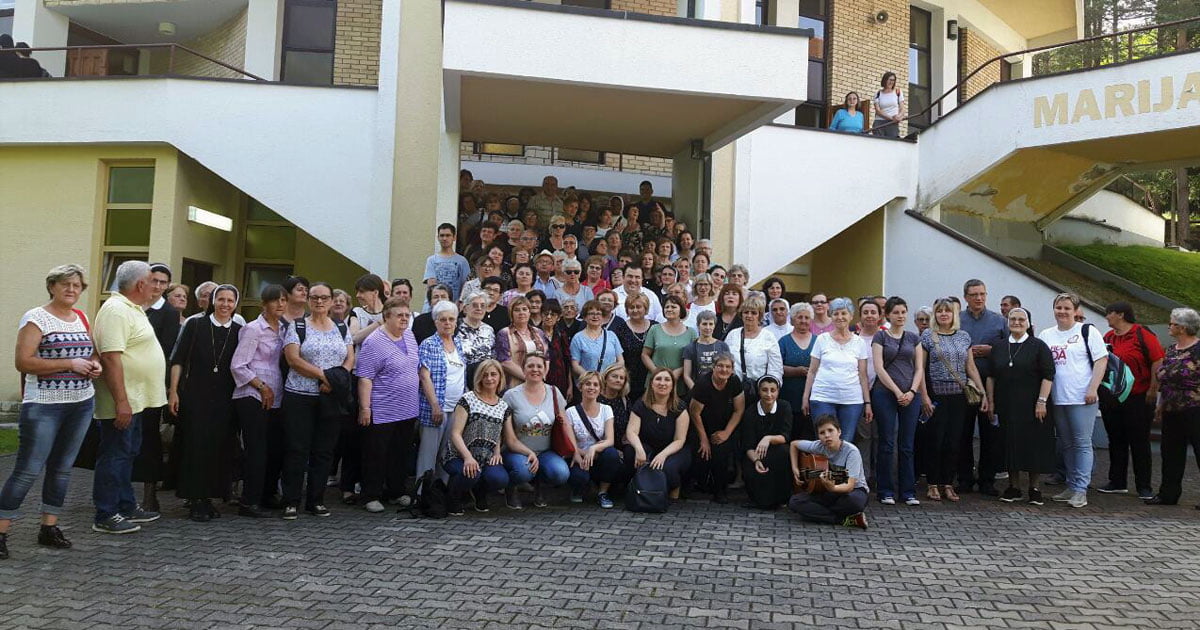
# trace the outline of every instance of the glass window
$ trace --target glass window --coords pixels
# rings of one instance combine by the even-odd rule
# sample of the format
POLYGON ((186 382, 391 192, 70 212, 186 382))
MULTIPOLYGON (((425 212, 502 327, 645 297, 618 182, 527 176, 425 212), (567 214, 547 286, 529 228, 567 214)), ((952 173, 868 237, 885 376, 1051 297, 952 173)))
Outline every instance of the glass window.
POLYGON ((245 264, 245 271, 244 295, 253 296, 255 302, 265 287, 271 284, 282 284, 292 273, 293 267, 289 265, 273 265, 245 264))
POLYGON ((245 254, 247 258, 275 260, 292 260, 295 256, 296 231, 294 227, 286 226, 248 225, 246 229, 245 246, 245 254))
POLYGON ((808 64, 808 74, 807 79, 808 101, 813 102, 819 102, 823 103, 827 100, 824 94, 825 78, 824 73, 825 63, 819 60, 810 60, 808 64))
MULTIPOLYGON (((910 30, 908 112, 911 117, 920 114, 930 106, 932 88, 930 43, 931 39, 932 14, 916 7, 910 7, 910 30)), ((921 129, 931 124, 930 114, 926 113, 909 121, 910 127, 921 129)))
POLYGON ((520 156, 524 156, 524 145, 498 143, 478 142, 474 144, 474 153, 479 154, 497 155, 520 156))
POLYGON ((812 58, 824 58, 825 38, 826 21, 802 15, 799 19, 799 27, 813 30, 813 36, 809 41, 809 56, 812 58))
POLYGON ((796 125, 804 127, 823 127, 825 123, 823 122, 824 115, 821 106, 806 104, 798 107, 796 111, 796 125))
POLYGON ((917 46, 928 49, 930 46, 931 32, 931 14, 923 10, 913 7, 910 22, 910 45, 917 46))
POLYGON ((757 25, 765 25, 769 24, 769 0, 756 0, 755 5, 755 9, 756 13, 755 17, 757 25))
POLYGON ((148 261, 148 255, 145 253, 133 253, 109 252, 105 254, 103 269, 103 280, 102 284, 106 292, 112 293, 117 291, 116 274, 117 268, 123 263, 130 260, 135 260, 148 261))
POLYGON ((799 5, 799 12, 801 16, 806 16, 819 18, 823 20, 828 17, 827 6, 827 0, 800 0, 799 5))
POLYGON ((104 243, 107 246, 129 246, 148 247, 150 238, 151 214, 150 209, 108 209, 106 213, 106 219, 104 243))
POLYGON ((931 66, 931 57, 930 52, 914 48, 909 48, 909 81, 911 85, 928 86, 931 84, 930 70, 931 66))
POLYGON ((603 164, 605 157, 603 152, 598 151, 558 148, 556 151, 556 156, 558 160, 585 162, 599 164, 603 164))
POLYGON ((333 81, 333 52, 318 52, 286 51, 283 60, 283 82, 299 85, 331 85, 333 81))
POLYGON ((334 48, 334 25, 336 17, 336 4, 332 2, 288 2, 284 39, 288 48, 328 50, 334 48))
POLYGON ((155 169, 152 165, 147 167, 110 167, 109 172, 108 203, 130 203, 147 204, 152 203, 155 169))

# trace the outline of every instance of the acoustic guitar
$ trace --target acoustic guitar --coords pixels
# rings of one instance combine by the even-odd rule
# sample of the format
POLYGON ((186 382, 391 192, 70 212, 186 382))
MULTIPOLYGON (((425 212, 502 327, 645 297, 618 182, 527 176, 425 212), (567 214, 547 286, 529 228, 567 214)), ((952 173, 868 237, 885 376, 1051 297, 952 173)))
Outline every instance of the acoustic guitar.
POLYGON ((844 470, 831 470, 828 458, 824 456, 800 451, 798 461, 800 466, 799 482, 793 480, 794 492, 820 493, 826 491, 817 479, 827 473, 831 481, 835 484, 845 483, 848 479, 848 473, 844 470))

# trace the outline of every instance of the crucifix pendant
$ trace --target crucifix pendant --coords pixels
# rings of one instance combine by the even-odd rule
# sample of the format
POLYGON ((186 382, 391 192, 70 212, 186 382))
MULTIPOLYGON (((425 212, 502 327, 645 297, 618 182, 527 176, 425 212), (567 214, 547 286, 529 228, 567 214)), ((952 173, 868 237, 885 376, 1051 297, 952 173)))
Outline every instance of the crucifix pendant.
MULTIPOLYGON (((213 373, 218 373, 218 369, 220 369, 216 366, 214 366, 212 370, 213 373)), ((1010 365, 1011 367, 1011 362, 1010 365)))

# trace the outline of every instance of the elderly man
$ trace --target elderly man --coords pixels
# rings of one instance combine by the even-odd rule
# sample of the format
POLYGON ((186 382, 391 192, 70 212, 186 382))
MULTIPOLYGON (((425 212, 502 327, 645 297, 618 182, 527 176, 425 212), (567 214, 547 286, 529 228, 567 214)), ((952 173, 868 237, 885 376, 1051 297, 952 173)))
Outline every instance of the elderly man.
POLYGON ((547 299, 557 299, 558 293, 561 283, 556 277, 556 256, 548 250, 541 250, 534 260, 536 275, 532 288, 543 292, 547 299))
POLYGON ((651 291, 643 291, 643 269, 631 263, 624 268, 623 285, 614 289, 614 293, 618 295, 619 305, 613 310, 613 314, 623 319, 628 318, 625 306, 628 296, 644 293, 648 299, 650 306, 646 318, 657 323, 665 321, 662 311, 661 303, 657 295, 651 291))
POLYGON ((98 312, 93 326, 96 346, 104 372, 97 386, 95 416, 100 422, 100 438, 94 476, 93 495, 96 511, 93 529, 98 532, 120 534, 138 531, 140 524, 156 520, 161 516, 156 512, 145 510, 136 502, 132 485, 133 462, 140 450, 142 439, 142 419, 144 411, 167 405, 164 379, 166 360, 144 308, 153 296, 150 265, 141 261, 126 261, 116 271, 117 293, 108 299, 98 312))
POLYGON ((526 210, 533 210, 537 212, 541 224, 548 224, 552 217, 563 213, 563 203, 558 186, 558 181, 555 176, 549 175, 543 178, 541 189, 529 201, 526 206, 526 210))
MULTIPOLYGON (((981 413, 977 407, 968 406, 961 438, 958 475, 959 493, 970 492, 976 482, 981 493, 990 496, 1000 495, 994 484, 998 474, 1004 472, 1003 446, 1005 437, 1002 424, 993 425, 991 421, 993 412, 981 413), (976 470, 973 454, 973 438, 977 424, 980 438, 978 469, 976 470)), ((971 352, 981 379, 986 380, 991 372, 991 364, 988 358, 994 345, 1009 336, 1007 321, 997 313, 986 308, 987 288, 984 282, 978 279, 970 279, 964 283, 963 294, 966 304, 960 315, 961 327, 971 338, 971 352)))

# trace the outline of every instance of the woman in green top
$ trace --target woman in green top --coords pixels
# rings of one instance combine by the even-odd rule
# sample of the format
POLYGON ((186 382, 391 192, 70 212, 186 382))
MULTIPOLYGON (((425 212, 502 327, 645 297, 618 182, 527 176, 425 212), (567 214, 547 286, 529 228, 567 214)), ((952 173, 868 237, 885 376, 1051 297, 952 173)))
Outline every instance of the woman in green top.
POLYGON ((642 355, 642 362, 652 374, 656 367, 665 367, 672 371, 682 394, 683 350, 697 338, 697 333, 683 322, 687 314, 685 303, 675 295, 669 295, 663 300, 662 309, 666 321, 652 327, 646 335, 642 355))

